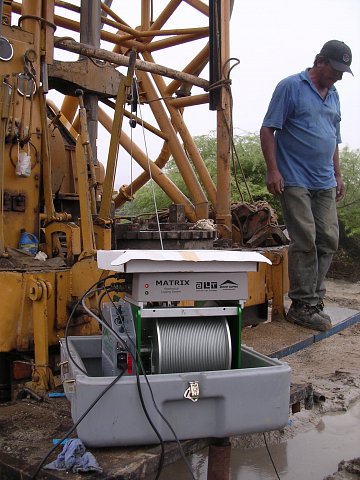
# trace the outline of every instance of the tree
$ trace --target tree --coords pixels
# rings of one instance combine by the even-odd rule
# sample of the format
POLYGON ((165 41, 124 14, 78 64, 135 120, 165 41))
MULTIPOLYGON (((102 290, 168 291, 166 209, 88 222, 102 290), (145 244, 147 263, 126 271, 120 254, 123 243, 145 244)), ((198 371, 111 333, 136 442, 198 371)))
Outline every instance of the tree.
MULTIPOLYGON (((254 133, 245 135, 236 135, 233 139, 231 151, 232 171, 231 182, 232 202, 244 201, 249 202, 259 200, 266 200, 277 210, 280 204, 267 191, 265 183, 265 179, 266 169, 261 150, 259 135, 254 133)), ((155 212, 155 208, 154 197, 156 200, 156 205, 158 209, 166 208, 170 205, 171 201, 163 191, 154 183, 149 182, 136 194, 136 200, 130 204, 125 205, 120 212, 121 215, 136 215, 155 212)), ((194 140, 210 174, 216 183, 217 170, 216 157, 216 138, 214 133, 195 137, 194 140)), ((187 189, 174 160, 170 159, 164 171, 167 175, 178 187, 185 195, 188 195, 187 189)))
MULTIPOLYGON (((258 133, 248 133, 247 135, 234 135, 231 151, 232 169, 231 184, 232 200, 235 204, 240 201, 248 202, 262 200, 267 201, 279 215, 279 223, 282 223, 279 199, 272 196, 267 190, 265 182, 266 168, 261 149, 260 140, 258 133)), ((354 243, 360 245, 360 151, 345 147, 340 150, 340 157, 342 173, 347 188, 345 197, 338 205, 339 220, 342 228, 341 242, 345 242, 345 238, 352 238, 354 243)), ((137 197, 134 202, 123 207, 120 212, 121 215, 136 215, 155 212, 156 208, 161 209, 169 207, 171 201, 163 191, 154 183, 149 182, 137 193, 137 197)), ((216 159, 216 138, 213 132, 207 135, 198 136, 194 138, 196 144, 210 174, 216 183, 217 168, 216 159)), ((188 195, 187 189, 175 162, 171 158, 166 167, 165 172, 184 194, 188 195)))
POLYGON ((341 168, 342 174, 346 187, 346 193, 343 199, 338 203, 338 213, 339 219, 344 226, 346 235, 350 237, 360 236, 360 154, 360 150, 351 150, 347 147, 345 147, 340 151, 341 168))

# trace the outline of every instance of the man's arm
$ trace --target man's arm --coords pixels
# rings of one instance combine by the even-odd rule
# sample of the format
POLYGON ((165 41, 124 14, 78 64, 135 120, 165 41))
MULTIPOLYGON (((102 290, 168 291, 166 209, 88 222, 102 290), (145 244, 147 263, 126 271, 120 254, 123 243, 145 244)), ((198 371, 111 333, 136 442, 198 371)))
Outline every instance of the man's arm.
POLYGON ((333 157, 334 172, 337 185, 336 188, 336 201, 340 200, 344 197, 345 193, 345 185, 342 178, 340 170, 339 151, 338 145, 337 144, 333 157))
POLYGON ((274 195, 278 195, 282 193, 284 188, 284 184, 282 176, 278 168, 276 160, 276 148, 274 134, 275 129, 270 127, 266 127, 262 126, 260 130, 260 134, 261 146, 262 150, 265 160, 267 168, 266 184, 269 192, 274 195))

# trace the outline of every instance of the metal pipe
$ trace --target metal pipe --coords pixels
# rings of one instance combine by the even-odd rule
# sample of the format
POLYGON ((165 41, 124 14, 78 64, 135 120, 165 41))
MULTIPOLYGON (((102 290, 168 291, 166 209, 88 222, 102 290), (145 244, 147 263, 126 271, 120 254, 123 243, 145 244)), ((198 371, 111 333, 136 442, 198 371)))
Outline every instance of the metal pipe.
POLYGON ((141 29, 144 30, 149 30, 150 26, 151 16, 151 4, 150 0, 141 0, 141 29))
MULTIPOLYGON (((132 154, 132 156, 143 169, 148 172, 149 178, 151 172, 151 178, 158 184, 174 203, 183 204, 185 209, 186 214, 189 220, 193 222, 197 220, 195 214, 194 207, 190 201, 166 175, 162 171, 158 166, 147 157, 137 145, 132 143, 131 139, 122 131, 119 141, 121 145, 127 152, 132 154)), ((103 126, 111 133, 112 128, 112 121, 108 115, 99 107, 99 119, 103 126)), ((115 206, 118 207, 117 201, 115 198, 115 206)))
POLYGON ((171 0, 168 4, 163 10, 156 20, 152 24, 150 29, 153 30, 158 30, 162 28, 163 26, 175 11, 180 4, 181 4, 182 0, 171 0))
MULTIPOLYGON (((209 52, 209 45, 206 45, 194 58, 183 70, 184 73, 195 75, 195 71, 197 77, 208 62, 209 52), (199 72, 199 64, 202 68, 199 72)), ((178 80, 172 80, 166 88, 166 93, 170 95, 174 93, 183 83, 178 80)))
MULTIPOLYGON (((210 200, 212 204, 216 205, 216 188, 201 156, 192 138, 178 109, 172 106, 169 100, 165 95, 166 85, 162 77, 158 76, 154 76, 154 80, 162 96, 170 114, 172 122, 176 129, 179 133, 184 143, 186 150, 192 161, 198 173, 210 200)), ((192 175, 187 175, 187 177, 183 177, 190 193, 197 190, 199 184, 198 180, 194 180, 192 175)), ((152 57, 149 53, 144 52, 144 58, 149 61, 154 61, 152 57)), ((206 199, 200 186, 199 195, 202 202, 206 199)), ((184 168, 179 164, 179 170, 182 170, 187 173, 184 168)), ((204 219, 208 217, 200 217, 204 219)))
POLYGON ((207 480, 229 480, 230 476, 230 466, 231 448, 231 444, 228 438, 222 439, 217 439, 209 446, 208 461, 208 465, 207 480))
POLYGON ((0 0, 0 36, 1 38, 2 28, 2 22, 3 6, 3 0, 0 0))
POLYGON ((105 178, 103 186, 103 194, 99 211, 99 217, 102 219, 106 219, 110 218, 111 203, 118 157, 119 143, 119 139, 121 135, 124 107, 126 100, 126 94, 131 85, 132 79, 134 74, 135 52, 132 51, 130 57, 131 62, 126 77, 122 79, 119 85, 113 122, 112 123, 111 135, 107 165, 105 178))
MULTIPOLYGON (((72 40, 59 39, 55 39, 57 48, 76 53, 93 58, 95 58, 113 63, 120 66, 129 66, 129 57, 115 52, 110 52, 105 50, 92 47, 92 46, 76 42, 72 40)), ((175 79, 203 88, 204 90, 208 90, 209 86, 209 82, 207 80, 157 64, 155 65, 149 62, 140 60, 136 60, 135 66, 136 70, 149 72, 175 79)), ((117 48, 120 48, 118 44, 117 48)))
POLYGON ((209 94, 205 93, 205 94, 176 98, 169 100, 169 104, 179 109, 179 108, 183 108, 189 106, 195 106, 209 103, 209 94))
MULTIPOLYGON (((170 121, 163 106, 160 102, 151 102, 150 106, 158 124, 161 130, 165 131, 168 136, 168 143, 172 154, 187 187, 192 200, 195 205, 197 215, 197 219, 208 218, 208 202, 200 183, 180 142, 176 134, 174 127, 170 121)), ((158 97, 157 93, 150 79, 146 73, 139 71, 137 75, 139 80, 142 84, 147 93, 148 99, 152 100, 158 97)))
MULTIPOLYGON (((217 183, 216 222, 220 238, 230 240, 232 237, 232 221, 230 208, 231 196, 230 187, 231 183, 230 164, 230 159, 231 123, 231 97, 225 81, 221 87, 220 96, 220 103, 217 113, 217 183)), ((230 57, 229 27, 230 19, 230 0, 222 0, 220 4, 221 54, 220 66, 223 80, 227 79, 229 68, 227 61, 230 57)), ((217 2, 221 0, 213 0, 217 2)))
POLYGON ((75 117, 78 107, 78 103, 75 97, 69 96, 65 96, 62 103, 60 110, 70 123, 72 123, 75 117))
MULTIPOLYGON (((100 20, 101 14, 100 0, 81 0, 80 33, 80 42, 88 44, 96 48, 100 47, 100 29, 101 24, 100 20)), ((98 112, 98 95, 85 93, 84 96, 84 104, 87 114, 87 123, 93 161, 94 165, 97 165, 97 147, 98 125, 97 110, 98 112)))

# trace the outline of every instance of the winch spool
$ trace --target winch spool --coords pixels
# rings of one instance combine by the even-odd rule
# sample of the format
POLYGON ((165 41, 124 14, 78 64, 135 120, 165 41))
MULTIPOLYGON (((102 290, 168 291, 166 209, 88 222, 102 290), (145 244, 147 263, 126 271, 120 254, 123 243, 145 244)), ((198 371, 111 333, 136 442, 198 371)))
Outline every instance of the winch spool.
POLYGON ((155 323, 155 330, 152 355, 152 366, 153 373, 174 373, 200 371, 210 371, 230 369, 232 353, 231 344, 231 337, 227 319, 224 317, 209 317, 207 318, 165 319, 157 319, 155 323))

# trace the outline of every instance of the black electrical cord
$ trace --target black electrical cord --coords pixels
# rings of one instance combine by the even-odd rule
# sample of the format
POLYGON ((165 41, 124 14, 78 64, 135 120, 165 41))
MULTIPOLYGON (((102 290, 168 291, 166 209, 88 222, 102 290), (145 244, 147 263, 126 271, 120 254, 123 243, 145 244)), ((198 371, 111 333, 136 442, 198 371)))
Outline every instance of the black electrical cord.
POLYGON ((231 87, 231 83, 230 74, 233 68, 240 64, 240 60, 237 58, 230 58, 224 62, 223 75, 226 79, 225 86, 227 90, 229 95, 230 105, 230 124, 228 121, 223 110, 222 111, 223 117, 228 131, 230 136, 229 149, 231 156, 231 160, 235 183, 240 197, 243 202, 244 199, 239 182, 237 173, 236 164, 239 169, 248 195, 251 203, 253 203, 253 198, 247 182, 247 180, 241 163, 237 152, 234 140, 233 123, 233 99, 231 87), (234 65, 231 66, 225 75, 225 66, 231 62, 231 61, 235 61, 234 65), (236 158, 237 163, 234 162, 236 158))
MULTIPOLYGON (((120 312, 109 294, 108 289, 104 287, 108 295, 108 297, 113 306, 119 314, 119 316, 122 322, 124 330, 127 336, 129 341, 133 346, 135 350, 138 361, 143 375, 149 390, 154 407, 157 412, 162 419, 166 424, 170 430, 179 448, 180 453, 183 460, 192 478, 195 479, 192 469, 187 459, 179 439, 170 423, 162 413, 159 409, 156 403, 151 386, 150 384, 144 368, 141 357, 133 341, 129 335, 127 331, 120 312)), ((160 472, 161 472, 163 466, 162 464, 160 472)), ((138 372, 137 375, 138 378, 138 372)))
MULTIPOLYGON (((126 331, 127 338, 134 345, 136 354, 135 358, 127 345, 119 335, 105 322, 88 309, 84 302, 88 295, 92 295, 98 291, 105 290, 105 293, 100 296, 99 305, 104 295, 107 294, 116 309, 116 307, 109 294, 114 290, 105 285, 106 280, 119 277, 116 275, 110 275, 105 278, 96 282, 90 287, 86 291, 77 301, 72 310, 69 316, 65 331, 65 343, 68 356, 72 363, 83 373, 88 376, 87 372, 75 361, 70 351, 68 341, 68 333, 72 319, 76 310, 81 302, 84 308, 91 316, 97 320, 100 325, 110 331, 121 343, 125 349, 129 352, 133 359, 135 366, 137 381, 137 387, 142 408, 149 423, 160 442, 161 452, 157 474, 155 480, 158 480, 163 467, 165 454, 164 441, 152 421, 147 410, 142 394, 139 373, 137 367, 137 359, 150 392, 151 398, 154 406, 157 412, 163 420, 168 426, 178 444, 181 455, 193 479, 195 480, 191 467, 188 462, 178 438, 174 430, 168 421, 160 411, 157 405, 149 382, 147 377, 138 351, 132 340, 126 331)), ((59 444, 70 435, 75 430, 77 426, 106 392, 110 388, 123 376, 123 371, 112 383, 108 385, 102 393, 80 418, 72 428, 60 441, 59 444)), ((57 447, 56 444, 48 453, 39 466, 33 479, 41 469, 46 460, 57 447)))
POLYGON ((275 472, 278 480, 281 480, 276 467, 274 462, 270 451, 268 446, 265 434, 265 432, 263 432, 263 436, 266 448, 270 459, 275 472))
MULTIPOLYGON (((85 304, 86 295, 83 295, 82 300, 82 304, 85 310, 94 318, 106 329, 113 334, 131 356, 133 360, 135 368, 137 384, 137 388, 141 405, 144 413, 150 425, 158 439, 160 444, 161 451, 157 473, 155 480, 158 480, 163 467, 165 452, 164 442, 161 436, 153 422, 147 410, 145 402, 143 398, 139 374, 137 367, 137 359, 124 341, 113 328, 92 312, 88 308, 85 304)), ((135 346, 136 355, 139 355, 135 346)), ((91 294, 93 292, 88 292, 87 295, 91 294)), ((105 290, 106 290, 105 284, 104 286, 105 290)))
POLYGON ((63 436, 56 445, 51 448, 41 461, 33 475, 31 476, 31 480, 34 480, 42 468, 45 462, 48 458, 58 447, 62 445, 62 442, 68 438, 74 431, 80 423, 86 416, 96 404, 113 385, 123 376, 124 370, 122 370, 120 374, 104 389, 87 409, 81 416, 77 421, 63 436))
MULTIPOLYGON (((55 446, 50 449, 46 455, 41 461, 37 469, 32 476, 31 479, 35 479, 47 459, 65 439, 67 439, 94 406, 111 387, 120 379, 124 372, 122 371, 114 381, 106 387, 73 426, 59 441, 55 446)), ((106 278, 96 282, 88 288, 81 298, 80 297, 74 306, 72 310, 68 319, 65 331, 65 340, 67 351, 69 358, 80 371, 87 375, 87 372, 81 367, 77 364, 72 356, 67 342, 68 330, 72 318, 82 299, 84 295, 92 291, 92 289, 100 284, 104 284, 104 282, 110 278, 117 278, 117 275, 110 275, 106 277, 106 278)))
POLYGON ((95 286, 102 290, 105 284, 105 281, 112 278, 118 278, 119 275, 113 274, 109 275, 103 279, 99 280, 90 286, 81 297, 79 297, 70 314, 67 322, 64 334, 67 353, 69 358, 80 371, 86 375, 88 375, 86 371, 80 366, 76 362, 71 354, 68 343, 68 338, 70 325, 73 317, 84 296, 91 293, 95 286), (102 288, 99 288, 101 284, 102 288))
MULTIPOLYGON (((74 306, 68 320, 65 331, 65 343, 68 356, 72 363, 83 373, 88 376, 87 372, 75 361, 70 351, 68 341, 68 331, 73 316, 81 301, 84 308, 91 316, 97 320, 99 324, 108 329, 122 344, 127 351, 133 356, 127 345, 119 335, 109 325, 104 322, 92 312, 88 309, 84 302, 88 295, 92 295, 98 291, 105 289, 106 293, 109 294, 109 290, 105 285, 105 281, 111 278, 116 278, 116 275, 109 275, 108 277, 95 283, 90 287, 86 291, 78 300, 74 306), (94 291, 93 289, 99 285, 99 284, 103 285, 94 291)), ((137 386, 142 407, 149 423, 159 440, 161 447, 160 468, 156 477, 156 480, 159 478, 162 469, 165 453, 164 446, 164 442, 160 434, 153 423, 147 411, 145 403, 142 395, 138 372, 136 368, 137 380, 137 386)), ((70 430, 65 435, 59 442, 60 445, 76 428, 89 412, 106 392, 108 390, 120 379, 124 372, 122 371, 120 375, 112 382, 108 385, 95 401, 90 406, 70 430)), ((46 460, 57 447, 59 445, 55 445, 47 454, 41 462, 34 475, 32 478, 35 478, 46 460)), ((136 358, 133 358, 135 365, 136 366, 136 358)))
POLYGON ((102 320, 104 320, 104 317, 101 310, 101 306, 103 299, 107 294, 107 290, 103 290, 105 291, 99 296, 98 301, 98 309, 99 315, 102 320))
MULTIPOLYGON (((65 345, 68 357, 70 361, 74 364, 76 368, 80 370, 84 375, 88 376, 88 374, 86 370, 77 363, 72 355, 69 345, 68 337, 69 335, 68 331, 70 327, 70 323, 75 312, 79 305, 82 300, 83 297, 80 297, 77 301, 75 305, 70 314, 65 330, 64 339, 65 337, 65 345)), ((102 290, 102 287, 101 289, 98 290, 102 290)))

